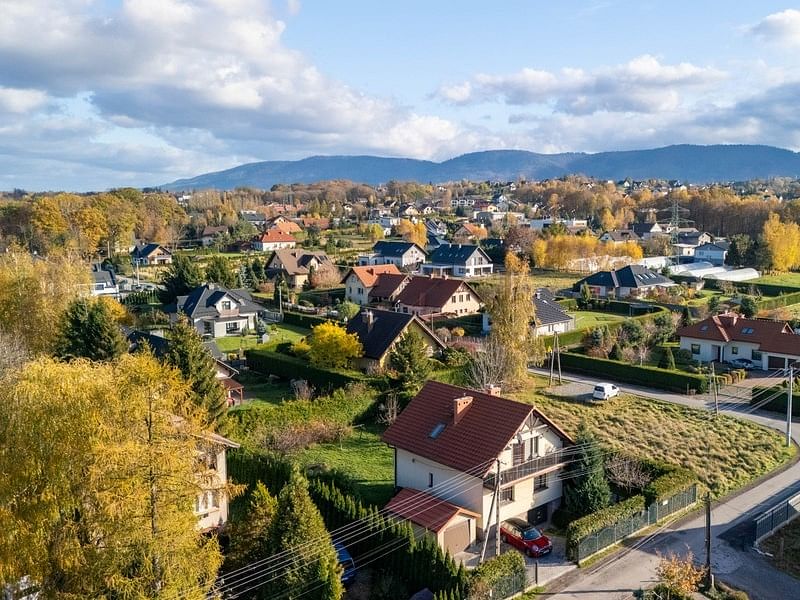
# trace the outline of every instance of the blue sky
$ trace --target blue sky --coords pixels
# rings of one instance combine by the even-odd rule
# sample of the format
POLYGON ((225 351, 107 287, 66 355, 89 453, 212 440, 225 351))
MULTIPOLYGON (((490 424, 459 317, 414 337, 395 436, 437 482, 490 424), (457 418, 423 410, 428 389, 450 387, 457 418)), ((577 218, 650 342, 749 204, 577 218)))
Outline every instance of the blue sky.
POLYGON ((653 147, 676 143, 759 143, 800 150, 800 114, 796 109, 800 86, 800 10, 775 2, 500 1, 492 3, 475 0, 382 2, 357 0, 4 0, 0 31, 0 188, 91 190, 124 185, 151 185, 256 160, 295 159, 314 154, 372 154, 441 160, 464 152, 497 148, 521 148, 539 152, 596 151, 653 147))

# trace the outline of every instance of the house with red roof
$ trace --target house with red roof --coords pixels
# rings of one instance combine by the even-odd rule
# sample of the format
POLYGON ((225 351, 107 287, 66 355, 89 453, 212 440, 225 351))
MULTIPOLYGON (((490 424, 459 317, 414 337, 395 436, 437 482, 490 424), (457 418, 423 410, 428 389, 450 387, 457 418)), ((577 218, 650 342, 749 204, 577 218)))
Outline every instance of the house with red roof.
POLYGON ((575 443, 562 429, 533 406, 504 398, 493 394, 429 380, 384 434, 383 441, 393 448, 397 493, 387 505, 386 510, 411 522, 417 535, 432 535, 443 548, 455 554, 494 531, 495 515, 492 503, 498 476, 499 486, 500 521, 520 516, 534 524, 546 523, 561 502, 562 488, 560 474, 568 460, 569 448, 575 443))
POLYGON ((729 362, 736 359, 747 359, 752 361, 756 368, 767 370, 783 369, 793 362, 800 360, 800 338, 786 322, 744 318, 736 313, 726 313, 710 317, 688 326, 678 329, 677 333, 680 337, 680 347, 690 351, 693 359, 703 362, 729 362))
POLYGON ((398 267, 394 264, 386 264, 384 265, 362 266, 351 267, 343 277, 342 282, 345 286, 345 299, 349 301, 363 306, 369 303, 369 295, 372 289, 376 285, 379 276, 385 274, 398 275, 402 275, 398 267))
POLYGON ((458 316, 478 313, 482 305, 481 300, 474 288, 463 280, 446 277, 422 276, 412 276, 406 283, 395 299, 395 310, 408 314, 427 315, 449 315, 458 316))
POLYGON ((281 249, 292 249, 296 247, 296 240, 291 234, 283 232, 277 229, 268 229, 261 234, 252 241, 251 246, 253 250, 263 252, 269 252, 281 249))

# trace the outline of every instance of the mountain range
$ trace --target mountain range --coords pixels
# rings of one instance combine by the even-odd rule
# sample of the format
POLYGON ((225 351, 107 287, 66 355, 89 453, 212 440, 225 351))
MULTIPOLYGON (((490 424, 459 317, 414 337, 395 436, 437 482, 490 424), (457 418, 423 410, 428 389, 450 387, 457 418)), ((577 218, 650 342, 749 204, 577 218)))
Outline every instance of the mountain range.
POLYGON ((268 189, 276 184, 309 183, 326 180, 340 179, 375 185, 392 180, 440 183, 465 179, 476 181, 488 180, 513 181, 520 177, 530 180, 555 178, 571 174, 580 174, 601 179, 619 180, 629 178, 636 180, 653 179, 681 180, 686 183, 700 183, 742 181, 780 176, 797 177, 800 173, 800 153, 764 145, 673 145, 654 149, 584 153, 543 154, 520 150, 492 150, 464 154, 442 162, 372 156, 314 156, 294 161, 268 161, 245 164, 226 170, 204 174, 158 186, 168 191, 186 191, 211 188, 224 190, 245 187, 268 189))

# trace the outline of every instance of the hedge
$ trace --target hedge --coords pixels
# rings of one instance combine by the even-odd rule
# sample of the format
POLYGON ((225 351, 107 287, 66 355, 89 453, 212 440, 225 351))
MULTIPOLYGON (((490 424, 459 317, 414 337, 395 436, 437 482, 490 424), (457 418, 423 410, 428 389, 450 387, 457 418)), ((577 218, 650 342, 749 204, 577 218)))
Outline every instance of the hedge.
MULTIPOLYGON (((751 406, 764 400, 769 396, 776 395, 773 399, 760 408, 760 409, 780 413, 785 415, 787 410, 788 398, 788 391, 786 387, 780 386, 754 386, 751 393, 752 396, 750 402, 751 406)), ((793 392, 792 416, 796 417, 800 417, 800 389, 795 388, 793 392)))
MULTIPOLYGON (((586 332, 596 327, 590 327, 559 334, 559 343, 562 348, 581 344, 581 343, 586 332)), ((653 306, 650 313, 631 317, 632 320, 646 321, 664 312, 669 312, 665 307, 653 306)), ((602 325, 612 332, 620 328, 625 321, 615 321, 602 325)), ((548 336, 542 339, 546 346, 552 347, 554 340, 554 336, 548 336)))
POLYGON ((571 522, 567 528, 566 540, 568 556, 574 556, 579 541, 588 536, 600 531, 605 528, 613 526, 620 521, 630 518, 644 511, 646 507, 644 495, 635 495, 623 501, 590 514, 571 522))
POLYGON ((491 590, 491 597, 506 598, 524 590, 526 579, 526 564, 521 552, 505 552, 482 563, 471 572, 471 597, 491 590))
MULTIPOLYGON (((744 282, 729 282, 738 293, 749 294, 753 291, 764 296, 777 297, 783 295, 789 295, 795 293, 800 292, 800 288, 793 286, 775 284, 759 283, 743 281, 744 282)), ((705 279, 704 289, 713 290, 720 290, 724 280, 709 279, 705 279)), ((678 274, 669 277, 677 282, 691 282, 696 281, 696 277, 678 274)))
POLYGON ((353 371, 328 370, 313 366, 305 360, 266 349, 247 349, 245 353, 248 366, 252 370, 263 374, 272 375, 288 380, 295 379, 304 379, 319 390, 323 391, 333 388, 343 387, 350 383, 360 382, 364 383, 369 382, 369 378, 363 374, 353 371))
POLYGON ((758 308, 761 310, 768 310, 800 303, 800 292, 794 292, 785 294, 779 296, 762 298, 757 303, 758 308))
POLYGON ((306 328, 311 328, 319 324, 329 321, 331 319, 315 315, 291 312, 285 311, 283 314, 283 321, 284 323, 298 326, 306 328))
POLYGON ((597 358, 571 352, 564 352, 560 354, 561 365, 564 370, 598 376, 604 379, 608 379, 647 386, 674 392, 685 393, 688 388, 698 393, 705 393, 708 389, 708 381, 705 376, 662 369, 656 367, 632 365, 608 359, 597 358))
POLYGON ((671 469, 655 479, 649 484, 645 488, 643 492, 645 499, 647 505, 670 498, 675 495, 688 489, 698 481, 697 477, 694 472, 688 469, 671 465, 666 466, 671 469))

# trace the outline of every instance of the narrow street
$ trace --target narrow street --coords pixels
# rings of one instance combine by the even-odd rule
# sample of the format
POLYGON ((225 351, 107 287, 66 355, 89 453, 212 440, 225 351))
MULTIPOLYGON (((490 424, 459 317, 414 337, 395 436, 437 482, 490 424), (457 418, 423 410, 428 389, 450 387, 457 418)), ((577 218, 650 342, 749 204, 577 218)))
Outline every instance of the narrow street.
MULTIPOLYGON (((781 600, 800 597, 800 581, 772 567, 766 559, 753 549, 754 533, 752 522, 755 517, 781 500, 800 492, 800 462, 795 462, 789 467, 738 493, 712 505, 712 570, 716 577, 749 593, 752 600, 781 600)), ((560 600, 594 599, 603 600, 618 600, 630 597, 637 590, 654 585, 659 556, 669 552, 684 554, 690 549, 701 564, 705 559, 705 515, 699 511, 643 537, 626 540, 622 551, 592 567, 577 570, 556 582, 542 597, 560 600)), ((785 421, 772 413, 745 413, 748 407, 741 394, 730 390, 719 395, 719 401, 727 407, 720 412, 785 432, 785 421)), ((687 396, 627 385, 619 385, 622 392, 704 409, 713 407, 713 399, 708 395, 687 396)), ((569 388, 554 388, 554 393, 590 393, 596 379, 571 375, 563 378, 569 388)), ((793 442, 800 442, 800 424, 793 428, 793 442)))

